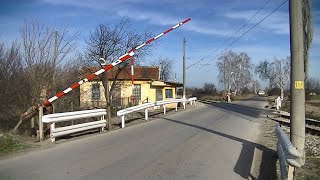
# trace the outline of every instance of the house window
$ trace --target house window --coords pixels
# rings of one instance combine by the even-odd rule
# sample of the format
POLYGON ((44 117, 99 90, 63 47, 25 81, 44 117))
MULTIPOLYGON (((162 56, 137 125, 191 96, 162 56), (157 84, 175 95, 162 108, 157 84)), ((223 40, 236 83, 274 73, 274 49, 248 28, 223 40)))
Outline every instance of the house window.
POLYGON ((92 100, 100 100, 100 84, 98 83, 93 83, 92 86, 92 100))
POLYGON ((134 84, 133 88, 133 92, 132 95, 136 98, 134 99, 138 101, 141 100, 141 85, 139 84, 134 84))
POLYGON ((165 89, 165 94, 166 98, 173 98, 173 93, 172 89, 165 89))

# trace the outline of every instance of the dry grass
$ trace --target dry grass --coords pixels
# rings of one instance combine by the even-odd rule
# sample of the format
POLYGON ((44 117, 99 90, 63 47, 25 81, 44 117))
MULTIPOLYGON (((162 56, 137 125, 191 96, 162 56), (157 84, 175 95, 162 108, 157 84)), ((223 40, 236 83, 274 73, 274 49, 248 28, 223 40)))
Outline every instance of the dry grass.
POLYGON ((15 135, 7 133, 8 134, 1 134, 0 139, 0 157, 3 156, 17 152, 23 151, 32 147, 30 144, 28 144, 23 136, 15 135))

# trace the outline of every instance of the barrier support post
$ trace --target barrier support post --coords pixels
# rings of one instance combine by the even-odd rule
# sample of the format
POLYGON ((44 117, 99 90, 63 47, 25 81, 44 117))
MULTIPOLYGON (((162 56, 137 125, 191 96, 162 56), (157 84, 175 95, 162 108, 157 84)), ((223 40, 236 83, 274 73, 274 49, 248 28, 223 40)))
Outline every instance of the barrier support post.
POLYGON ((176 103, 175 110, 176 112, 178 108, 178 103, 176 103))
POLYGON ((146 108, 145 111, 145 120, 149 121, 148 120, 148 108, 146 108))
POLYGON ((121 120, 122 123, 121 128, 124 128, 125 126, 125 117, 126 116, 122 115, 121 120))
POLYGON ((51 123, 50 128, 50 132, 51 142, 55 142, 55 136, 54 138, 53 134, 55 127, 55 123, 53 123, 55 122, 51 123))
MULTIPOLYGON (((99 119, 101 120, 105 120, 105 116, 104 115, 99 119)), ((101 127, 101 132, 104 132, 104 127, 101 127)))
POLYGON ((42 120, 43 114, 43 106, 40 106, 39 109, 39 136, 40 138, 39 139, 41 143, 44 139, 44 135, 43 124, 42 120))
POLYGON ((163 107, 164 111, 164 114, 166 114, 166 105, 164 103, 163 107))
POLYGON ((295 167, 289 165, 288 170, 288 177, 287 175, 288 179, 289 180, 293 180, 294 178, 295 167))

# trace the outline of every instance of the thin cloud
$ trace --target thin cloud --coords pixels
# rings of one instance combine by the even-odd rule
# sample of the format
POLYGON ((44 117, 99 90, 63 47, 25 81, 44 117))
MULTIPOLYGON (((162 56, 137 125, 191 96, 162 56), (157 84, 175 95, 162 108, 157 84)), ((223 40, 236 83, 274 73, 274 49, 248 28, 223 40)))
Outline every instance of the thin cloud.
MULTIPOLYGON (((288 13, 282 12, 276 12, 270 16, 266 19, 258 26, 261 30, 270 31, 271 33, 278 34, 282 34, 286 35, 289 34, 289 20, 288 13)), ((249 21, 251 17, 255 14, 257 10, 247 10, 243 11, 231 11, 223 14, 224 17, 235 20, 245 21, 249 21)), ((258 23, 258 22, 270 13, 269 11, 263 10, 255 17, 250 21, 251 26, 250 27, 254 24, 258 23)))
MULTIPOLYGON (((151 24, 156 25, 161 25, 166 26, 175 24, 184 19, 180 18, 166 15, 158 13, 150 12, 133 11, 121 10, 117 12, 118 15, 124 17, 122 16, 128 17, 135 20, 146 21, 151 24)), ((208 24, 211 24, 206 22, 201 22, 195 19, 193 19, 188 25, 183 27, 186 30, 196 32, 201 34, 214 35, 223 36, 227 36, 231 34, 232 32, 228 30, 220 29, 216 29, 212 27, 208 24)))

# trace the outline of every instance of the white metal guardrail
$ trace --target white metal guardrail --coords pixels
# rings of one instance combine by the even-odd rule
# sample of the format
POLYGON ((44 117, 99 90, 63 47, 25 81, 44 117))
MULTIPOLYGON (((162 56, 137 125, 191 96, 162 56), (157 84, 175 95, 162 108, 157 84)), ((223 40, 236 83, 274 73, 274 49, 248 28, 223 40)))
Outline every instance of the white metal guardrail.
POLYGON ((288 175, 287 164, 293 167, 300 167, 302 166, 301 161, 302 163, 303 154, 300 153, 292 144, 288 137, 284 132, 280 126, 279 123, 277 123, 276 128, 276 135, 278 140, 277 145, 277 152, 280 164, 281 178, 283 180, 288 178, 288 175))
POLYGON ((128 108, 121 110, 120 109, 117 113, 118 116, 121 116, 121 127, 124 128, 125 126, 125 115, 136 111, 143 110, 144 108, 145 112, 145 120, 148 120, 148 108, 149 108, 162 105, 164 110, 164 114, 166 114, 166 105, 176 103, 176 112, 177 110, 178 103, 183 103, 184 108, 185 110, 185 103, 190 99, 190 103, 192 101, 195 105, 196 98, 189 98, 189 99, 169 99, 161 101, 152 102, 139 105, 128 108))
POLYGON ((194 104, 196 107, 196 103, 197 97, 190 97, 192 98, 188 98, 188 103, 189 101, 192 106, 194 104))
POLYGON ((57 137, 77 132, 80 132, 86 130, 98 128, 101 128, 101 131, 104 131, 104 128, 106 125, 105 115, 107 114, 106 109, 95 109, 93 110, 76 111, 72 112, 58 113, 46 115, 43 116, 42 121, 45 123, 51 123, 50 128, 50 137, 52 142, 54 142, 56 137, 57 137), (97 117, 101 119, 97 121, 96 121, 78 124, 69 126, 61 127, 55 127, 55 123, 68 121, 73 120, 88 118, 94 118, 97 117))

